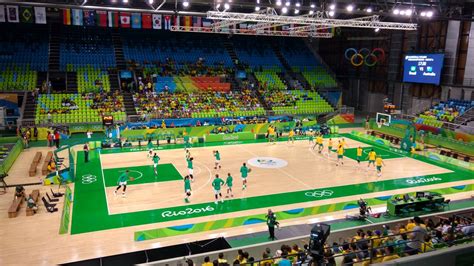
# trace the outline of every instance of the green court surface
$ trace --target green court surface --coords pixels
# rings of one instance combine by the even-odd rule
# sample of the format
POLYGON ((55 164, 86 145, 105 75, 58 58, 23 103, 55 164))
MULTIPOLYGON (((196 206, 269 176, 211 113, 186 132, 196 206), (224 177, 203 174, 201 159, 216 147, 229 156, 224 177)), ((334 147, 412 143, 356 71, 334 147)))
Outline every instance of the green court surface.
MULTIPOLYGON (((363 149, 361 160, 362 161, 368 161, 368 154, 372 149, 376 152, 377 156, 379 155, 384 159, 388 159, 399 158, 404 157, 403 154, 397 153, 394 152, 389 150, 380 148, 375 146, 371 146, 369 147, 365 147, 361 148, 363 149)), ((345 156, 351 159, 356 160, 357 158, 357 148, 351 148, 349 149, 345 149, 345 151, 344 156, 345 156)))
MULTIPOLYGON (((442 167, 452 171, 448 173, 387 180, 350 185, 298 191, 237 199, 227 200, 223 204, 215 205, 211 202, 151 210, 109 215, 105 191, 105 185, 101 167, 99 151, 93 150, 90 154, 90 163, 84 164, 84 154, 81 150, 77 156, 76 179, 75 184, 71 234, 76 234, 132 226, 186 219, 240 211, 292 204, 317 201, 357 195, 362 197, 366 194, 385 191, 387 196, 391 196, 391 190, 418 187, 423 190, 423 186, 460 181, 471 181, 473 177, 470 171, 446 163, 435 161, 418 155, 410 156, 414 159, 442 167), (316 192, 326 191, 324 194, 316 192)), ((395 149, 374 145, 384 153, 396 152, 395 149)), ((322 207, 318 209, 328 212, 333 211, 332 207, 322 207)), ((169 145, 164 149, 183 148, 178 145, 169 145)), ((215 227, 220 224, 225 225, 228 221, 215 221, 215 227)), ((452 189, 463 191, 467 186, 460 186, 452 189)), ((352 135, 344 134, 343 137, 352 138, 352 135)), ((400 153, 401 158, 409 153, 400 153)), ((115 176, 111 182, 116 183, 115 176)), ((106 151, 110 153, 119 151, 106 151)), ((236 217, 236 221, 240 218, 236 217)))
POLYGON ((120 168, 104 169, 103 172, 104 172, 105 186, 108 187, 116 186, 118 181, 118 177, 127 170, 129 170, 129 177, 133 177, 135 179, 133 181, 129 181, 127 185, 133 185, 150 183, 159 182, 182 180, 182 177, 173 164, 159 164, 157 168, 158 175, 155 175, 153 165, 147 166, 138 166, 134 167, 120 168))

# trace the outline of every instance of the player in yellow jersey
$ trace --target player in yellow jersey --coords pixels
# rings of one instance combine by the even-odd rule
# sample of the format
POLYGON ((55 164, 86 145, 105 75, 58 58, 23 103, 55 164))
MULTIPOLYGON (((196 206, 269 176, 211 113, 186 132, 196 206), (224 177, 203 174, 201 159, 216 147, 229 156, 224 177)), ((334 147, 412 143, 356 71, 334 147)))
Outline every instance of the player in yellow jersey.
POLYGON ((322 134, 321 134, 317 136, 316 141, 316 142, 318 146, 318 152, 321 153, 324 147, 323 143, 323 139, 322 134))
POLYGON ((367 157, 368 161, 369 159, 368 165, 368 169, 370 169, 370 166, 371 164, 375 166, 375 160, 377 155, 375 151, 372 148, 367 157))
POLYGON ((275 144, 275 129, 271 126, 270 125, 267 132, 268 134, 268 138, 269 142, 275 144))
POLYGON ((360 164, 360 163, 362 156, 363 149, 359 146, 357 149, 356 159, 358 164, 359 166, 360 164))
POLYGON ((290 129, 288 137, 288 143, 289 143, 291 139, 292 143, 293 145, 294 143, 294 137, 295 133, 293 129, 290 129))
POLYGON ((346 147, 346 143, 344 138, 343 137, 340 143, 344 149, 346 147))
POLYGON ((376 157, 375 163, 377 172, 377 176, 379 176, 380 177, 382 173, 381 174, 382 165, 385 166, 385 165, 380 155, 376 157))
POLYGON ((340 161, 341 165, 343 165, 344 149, 342 145, 339 145, 336 152, 337 152, 337 161, 336 166, 340 165, 339 164, 340 161))
POLYGON ((333 145, 333 141, 331 137, 328 141, 328 158, 329 156, 332 151, 333 145))

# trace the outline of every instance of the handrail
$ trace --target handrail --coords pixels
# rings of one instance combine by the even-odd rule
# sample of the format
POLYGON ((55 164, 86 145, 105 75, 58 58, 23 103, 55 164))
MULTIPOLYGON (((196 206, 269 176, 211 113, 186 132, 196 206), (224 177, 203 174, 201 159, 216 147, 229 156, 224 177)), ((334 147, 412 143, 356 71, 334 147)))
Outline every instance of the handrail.
MULTIPOLYGON (((442 123, 442 127, 447 128, 452 128, 456 129, 461 127, 467 129, 474 130, 474 127, 449 122, 438 120, 435 121, 440 122, 442 123)), ((400 118, 404 120, 413 121, 413 123, 415 119, 419 119, 419 118, 423 119, 422 117, 404 114, 399 114, 400 118)))

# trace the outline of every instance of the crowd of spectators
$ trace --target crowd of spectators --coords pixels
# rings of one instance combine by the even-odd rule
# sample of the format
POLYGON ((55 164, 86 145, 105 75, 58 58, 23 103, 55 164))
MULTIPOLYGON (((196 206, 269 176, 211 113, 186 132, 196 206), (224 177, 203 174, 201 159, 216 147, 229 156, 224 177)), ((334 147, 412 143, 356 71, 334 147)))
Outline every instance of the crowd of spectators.
POLYGON ((109 114, 115 112, 121 112, 125 111, 123 100, 123 96, 120 95, 119 91, 112 92, 92 93, 83 93, 81 97, 85 100, 92 100, 92 105, 91 103, 90 108, 98 111, 101 115, 105 114, 109 114))
MULTIPOLYGON (((407 222, 396 225, 393 229, 385 225, 378 230, 358 230, 354 236, 346 238, 339 243, 325 244, 324 253, 324 265, 333 266, 343 266, 350 265, 359 266, 385 262, 403 257, 432 251, 436 248, 451 246, 461 241, 472 241, 474 234, 474 224, 471 218, 454 216, 449 218, 439 218, 436 222, 430 218, 423 220, 419 217, 415 217, 407 222)), ((313 261, 308 245, 304 244, 302 249, 296 244, 292 246, 283 245, 273 253, 268 247, 262 254, 250 254, 240 249, 236 258, 226 258, 222 252, 215 258, 205 257, 202 266, 225 265, 277 265, 281 266, 300 265, 313 261)), ((195 265, 192 260, 188 260, 187 265, 195 265)))
POLYGON ((250 111, 260 107, 260 103, 253 93, 249 90, 243 90, 238 92, 232 92, 227 93, 206 91, 201 91, 189 93, 170 93, 164 92, 160 93, 152 92, 148 92, 143 94, 135 93, 133 97, 137 113, 140 114, 153 114, 157 117, 162 118, 189 118, 194 113, 208 112, 211 111, 217 112, 250 111))

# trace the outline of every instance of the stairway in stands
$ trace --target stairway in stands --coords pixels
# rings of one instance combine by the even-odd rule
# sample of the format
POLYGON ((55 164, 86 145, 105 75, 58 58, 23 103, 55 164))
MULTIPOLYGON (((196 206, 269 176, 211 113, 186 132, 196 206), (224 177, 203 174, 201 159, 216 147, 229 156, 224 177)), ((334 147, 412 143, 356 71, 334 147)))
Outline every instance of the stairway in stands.
POLYGON ((77 83, 77 72, 67 72, 66 75, 66 92, 71 93, 77 93, 78 84, 77 83))
POLYGON ((24 110, 23 117, 24 120, 30 119, 34 119, 35 118, 35 114, 36 106, 34 99, 31 93, 27 93, 27 97, 24 110))
POLYGON ((124 103, 126 115, 128 116, 133 115, 137 115, 135 108, 134 102, 133 101, 133 97, 131 93, 129 92, 124 91, 122 94, 123 94, 124 103))
POLYGON ((278 46, 274 43, 272 46, 274 52, 284 68, 286 72, 286 76, 281 80, 286 80, 288 85, 289 84, 300 84, 305 88, 309 88, 309 84, 308 83, 301 74, 294 71, 291 66, 285 58, 281 52, 278 46))
POLYGON ((112 38, 112 41, 114 49, 115 59, 117 68, 109 68, 108 71, 109 79, 111 88, 114 89, 120 89, 121 87, 119 75, 120 70, 125 70, 126 68, 126 63, 123 50, 123 45, 122 40, 120 34, 117 29, 114 29, 111 34, 112 38))
POLYGON ((238 62, 240 63, 239 59, 237 55, 233 46, 232 42, 231 42, 226 38, 227 39, 223 39, 223 45, 227 51, 229 55, 234 63, 238 62))
POLYGON ((255 88, 254 92, 260 102, 262 107, 267 111, 267 113, 272 110, 271 108, 265 100, 262 94, 258 91, 259 83, 256 77, 253 72, 250 72, 246 74, 249 81, 250 82, 255 84, 255 88))
POLYGON ((54 23, 50 25, 50 31, 49 48, 48 69, 51 71, 59 71, 60 63, 60 38, 59 34, 60 30, 59 25, 54 23))
POLYGON ((42 71, 38 71, 37 74, 36 88, 39 88, 41 90, 43 82, 46 81, 47 77, 47 72, 42 71))

